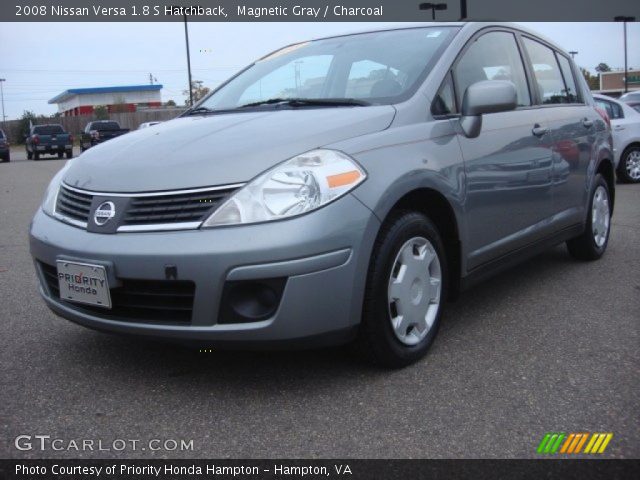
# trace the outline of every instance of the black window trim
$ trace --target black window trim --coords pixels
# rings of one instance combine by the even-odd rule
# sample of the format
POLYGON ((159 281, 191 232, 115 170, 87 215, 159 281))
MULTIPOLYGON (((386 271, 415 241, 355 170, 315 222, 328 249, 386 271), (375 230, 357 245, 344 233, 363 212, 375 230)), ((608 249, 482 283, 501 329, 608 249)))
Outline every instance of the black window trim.
MULTIPOLYGON (((550 49, 553 53, 566 90, 567 85, 559 62, 557 56, 560 55, 569 61, 569 65, 574 78, 574 82, 578 90, 578 102, 567 103, 547 104, 542 103, 539 93, 536 88, 537 107, 542 108, 547 108, 570 107, 574 106, 578 107, 587 105, 582 89, 583 88, 577 80, 575 69, 573 63, 569 58, 569 57, 552 45, 541 39, 525 33, 520 33, 521 40, 525 38, 538 43, 550 49)), ((526 55, 528 65, 533 79, 535 74, 533 68, 533 64, 522 41, 523 50, 526 55)))

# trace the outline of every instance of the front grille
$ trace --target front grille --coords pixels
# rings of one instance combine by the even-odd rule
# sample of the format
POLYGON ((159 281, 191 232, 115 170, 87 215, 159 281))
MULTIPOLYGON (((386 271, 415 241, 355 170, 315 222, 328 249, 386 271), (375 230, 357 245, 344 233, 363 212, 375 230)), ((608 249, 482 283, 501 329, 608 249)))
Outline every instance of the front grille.
MULTIPOLYGON (((236 191, 242 185, 234 185, 226 188, 215 187, 208 189, 200 189, 188 191, 162 192, 155 194, 131 194, 126 204, 126 208, 118 226, 119 231, 152 231, 157 227, 164 229, 196 228, 198 224, 206 219, 227 198, 236 191), (175 223, 175 227, 170 226, 175 223)), ((61 185, 56 203, 56 214, 69 221, 79 226, 86 226, 92 213, 91 207, 94 194, 109 199, 109 193, 94 193, 61 185)), ((118 198, 128 195, 118 194, 118 198)))
POLYGON ((123 225, 135 225, 158 224, 189 222, 201 222, 207 213, 216 209, 225 198, 236 189, 226 189, 224 190, 204 191, 200 192, 180 194, 137 197, 132 198, 123 220, 123 225))
POLYGON ((61 185, 57 198, 56 205, 56 213, 80 222, 87 223, 89 217, 92 199, 92 195, 71 190, 61 185))
POLYGON ((164 280, 146 280, 122 279, 122 286, 110 289, 112 308, 108 309, 96 306, 68 302, 60 299, 60 294, 56 267, 40 262, 41 268, 47 288, 51 296, 78 311, 101 318, 126 322, 166 324, 175 324, 182 325, 190 323, 192 314, 195 291, 195 285, 192 281, 164 280))

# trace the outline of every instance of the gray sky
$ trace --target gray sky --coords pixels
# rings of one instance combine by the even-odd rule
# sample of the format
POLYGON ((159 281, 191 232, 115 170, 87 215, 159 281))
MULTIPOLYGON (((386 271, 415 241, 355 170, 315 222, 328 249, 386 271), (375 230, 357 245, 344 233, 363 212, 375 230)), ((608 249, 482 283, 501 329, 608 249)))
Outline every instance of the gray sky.
MULTIPOLYGON (((149 83, 148 74, 152 73, 163 86, 162 101, 172 99, 181 105, 184 101, 183 91, 187 83, 183 24, 179 22, 169 23, 50 23, 46 24, 0 23, 0 78, 4 78, 4 102, 7 119, 18 118, 24 110, 31 110, 38 114, 52 114, 57 106, 46 104, 49 99, 69 88, 92 87, 149 83)), ((393 24, 385 23, 211 23, 194 22, 189 25, 193 77, 212 88, 253 60, 286 44, 311 38, 393 24)), ((523 23, 567 49, 580 51, 576 58, 578 64, 591 70, 601 61, 615 68, 623 68, 622 25, 615 23, 551 23, 523 23)), ((640 23, 628 25, 629 66, 640 67, 640 23)))

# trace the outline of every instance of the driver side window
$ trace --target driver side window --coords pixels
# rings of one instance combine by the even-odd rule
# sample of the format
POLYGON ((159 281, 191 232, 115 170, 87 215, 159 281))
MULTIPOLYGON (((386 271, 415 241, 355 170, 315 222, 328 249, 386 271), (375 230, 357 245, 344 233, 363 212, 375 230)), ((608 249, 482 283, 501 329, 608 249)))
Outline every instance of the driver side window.
POLYGON ((501 31, 493 31, 485 34, 476 39, 456 64, 453 71, 454 75, 458 105, 462 104, 464 93, 468 87, 474 83, 485 80, 506 80, 511 82, 516 86, 518 106, 531 106, 531 99, 521 56, 513 33, 501 31))

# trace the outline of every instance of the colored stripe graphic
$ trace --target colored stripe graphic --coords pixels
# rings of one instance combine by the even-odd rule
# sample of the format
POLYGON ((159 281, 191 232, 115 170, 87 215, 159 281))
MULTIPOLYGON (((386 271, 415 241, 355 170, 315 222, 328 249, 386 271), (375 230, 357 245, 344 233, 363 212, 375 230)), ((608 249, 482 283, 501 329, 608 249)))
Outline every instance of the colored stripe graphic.
POLYGON ((577 454, 581 453, 588 454, 602 454, 606 449, 613 436, 613 433, 570 433, 568 434, 556 432, 550 432, 545 434, 537 449, 537 453, 542 454, 554 454, 558 453, 567 454, 577 454), (582 449, 586 442, 584 452, 582 449))

